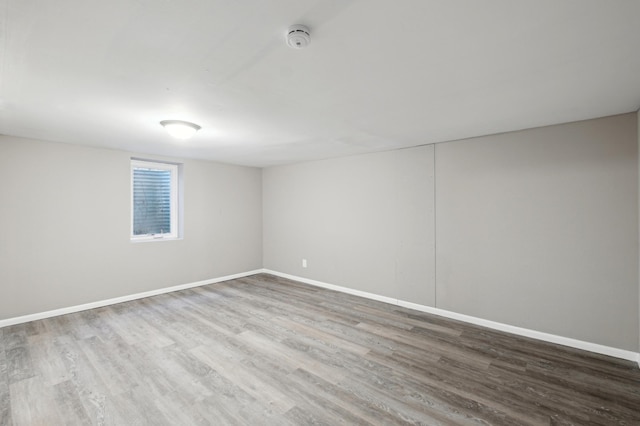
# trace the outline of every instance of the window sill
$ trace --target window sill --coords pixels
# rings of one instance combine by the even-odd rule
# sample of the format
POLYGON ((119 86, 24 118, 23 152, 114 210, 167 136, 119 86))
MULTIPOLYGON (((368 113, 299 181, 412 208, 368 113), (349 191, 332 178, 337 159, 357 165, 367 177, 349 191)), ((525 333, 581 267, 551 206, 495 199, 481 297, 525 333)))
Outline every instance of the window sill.
POLYGON ((132 243, 142 243, 157 242, 178 241, 182 240, 184 238, 178 237, 162 237, 158 238, 150 237, 145 237, 143 238, 131 238, 130 241, 132 243))

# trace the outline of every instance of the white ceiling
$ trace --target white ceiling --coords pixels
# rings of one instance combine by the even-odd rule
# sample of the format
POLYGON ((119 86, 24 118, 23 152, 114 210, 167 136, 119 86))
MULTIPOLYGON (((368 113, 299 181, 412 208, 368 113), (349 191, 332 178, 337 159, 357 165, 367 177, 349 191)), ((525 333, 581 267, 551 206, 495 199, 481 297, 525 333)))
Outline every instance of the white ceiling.
POLYGON ((4 0, 0 0, 0 133, 56 141, 124 149, 141 153, 200 158, 245 165, 264 166, 419 145, 634 111, 640 107, 640 1, 636 0, 385 0, 4 0), (188 142, 173 140, 158 123, 164 119, 182 119, 198 123, 203 128, 188 142), (293 50, 284 43, 284 32, 291 24, 306 24, 311 30, 312 44, 305 50, 293 50))

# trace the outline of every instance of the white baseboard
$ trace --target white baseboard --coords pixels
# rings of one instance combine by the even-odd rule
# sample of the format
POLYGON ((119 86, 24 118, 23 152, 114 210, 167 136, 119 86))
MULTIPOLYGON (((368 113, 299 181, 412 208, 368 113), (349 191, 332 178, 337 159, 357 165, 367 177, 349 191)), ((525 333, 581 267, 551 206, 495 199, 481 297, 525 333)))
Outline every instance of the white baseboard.
POLYGON ((607 346, 523 328, 475 317, 441 309, 413 303, 397 299, 335 285, 267 269, 262 272, 316 286, 354 295, 403 307, 481 326, 518 335, 601 354, 636 362, 640 365, 640 353, 607 346))
POLYGON ((486 327, 489 328, 553 343, 636 362, 640 365, 640 353, 630 351, 528 329, 488 320, 441 309, 418 304, 323 282, 267 269, 259 269, 251 271, 190 283, 155 290, 99 301, 22 316, 0 320, 0 328, 23 323, 82 311, 158 295, 244 277, 262 273, 266 273, 316 286, 407 308, 486 327))
POLYGON ((250 271, 216 278, 169 287, 149 291, 90 303, 63 308, 32 314, 1 320, 0 321, 0 328, 4 327, 38 320, 87 310, 125 302, 167 293, 220 282, 248 276, 263 272, 263 269, 250 271))

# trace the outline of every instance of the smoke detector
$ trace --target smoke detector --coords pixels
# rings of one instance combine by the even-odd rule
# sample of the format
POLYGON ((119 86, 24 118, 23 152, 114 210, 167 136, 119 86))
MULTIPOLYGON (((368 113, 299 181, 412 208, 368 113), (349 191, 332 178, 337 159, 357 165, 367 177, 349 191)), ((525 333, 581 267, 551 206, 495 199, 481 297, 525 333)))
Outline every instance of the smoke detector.
POLYGON ((310 43, 310 35, 309 30, 306 26, 302 25, 292 25, 288 30, 286 36, 287 45, 293 48, 297 49, 301 49, 307 47, 310 43))

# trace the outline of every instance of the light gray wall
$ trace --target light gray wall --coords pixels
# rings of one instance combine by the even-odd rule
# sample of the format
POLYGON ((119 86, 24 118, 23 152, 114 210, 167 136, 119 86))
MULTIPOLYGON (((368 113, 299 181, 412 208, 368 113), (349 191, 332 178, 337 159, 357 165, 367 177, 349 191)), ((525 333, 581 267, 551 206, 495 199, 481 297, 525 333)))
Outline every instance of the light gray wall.
POLYGON ((0 247, 0 319, 35 313, 258 269, 262 267, 262 250, 261 173, 259 169, 225 165, 205 161, 177 160, 184 164, 184 239, 179 241, 130 243, 130 163, 131 153, 0 136, 0 247))
POLYGON ((266 268, 403 300, 629 350, 639 350, 640 292, 638 277, 638 114, 628 114, 583 122, 389 152, 298 164, 261 170, 193 160, 185 160, 185 240, 134 244, 129 241, 130 200, 129 165, 130 153, 0 136, 0 274, 0 319, 54 309, 252 270, 266 268), (301 268, 301 258, 308 258, 309 268, 301 268))
POLYGON ((264 263, 265 268, 386 296, 430 305, 434 302, 433 145, 415 148, 263 169, 264 263), (308 266, 305 270, 301 265, 302 258, 308 259, 308 266))
POLYGON ((636 121, 635 113, 443 144, 436 146, 437 294, 438 307, 482 318, 629 350, 638 348, 638 195, 636 121))
POLYGON ((264 221, 264 268, 504 323, 629 350, 638 349, 638 179, 636 114, 625 115, 404 150, 268 168, 263 171, 264 221), (437 266, 437 287, 433 287, 434 262, 437 266), (306 270, 299 265, 304 256, 310 263, 306 270), (435 152, 435 196, 434 191, 434 148, 435 152), (433 213, 436 206, 435 235, 433 213))

